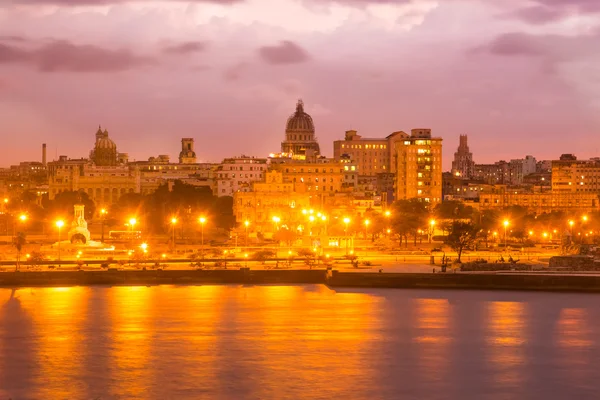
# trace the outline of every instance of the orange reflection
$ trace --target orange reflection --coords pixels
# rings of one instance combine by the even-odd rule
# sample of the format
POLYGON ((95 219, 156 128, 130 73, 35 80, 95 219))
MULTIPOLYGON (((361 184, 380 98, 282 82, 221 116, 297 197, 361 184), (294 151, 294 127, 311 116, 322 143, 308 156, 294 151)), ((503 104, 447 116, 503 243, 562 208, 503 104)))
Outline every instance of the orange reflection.
MULTIPOLYGON (((352 393, 359 398, 364 386, 361 381, 373 381, 377 371, 367 360, 378 337, 382 324, 381 308, 385 298, 359 293, 336 293, 323 286, 282 286, 258 289, 254 288, 248 309, 251 314, 246 317, 256 321, 255 332, 259 335, 255 340, 254 354, 247 356, 261 360, 261 368, 253 372, 254 378, 264 382, 283 382, 292 378, 298 382, 311 382, 310 393, 318 393, 324 398, 335 398, 352 393)), ((285 385, 262 385, 256 389, 256 398, 287 398, 285 385)))
POLYGON ((81 287, 33 289, 29 294, 34 305, 30 305, 35 311, 32 315, 34 323, 34 331, 38 332, 39 337, 35 354, 36 358, 36 363, 39 368, 35 385, 38 389, 34 398, 71 398, 84 397, 85 387, 77 378, 84 366, 81 358, 74 355, 79 353, 81 344, 85 339, 85 335, 82 329, 85 323, 90 288, 81 287))
POLYGON ((588 324, 589 318, 588 310, 574 308, 561 310, 556 330, 558 344, 561 355, 561 361, 564 365, 565 373, 571 377, 577 384, 584 385, 589 378, 590 365, 594 364, 587 349, 593 348, 594 342, 590 339, 592 334, 588 324))
POLYGON ((449 367, 451 358, 449 354, 450 347, 452 340, 451 314, 452 310, 450 305, 446 299, 436 299, 418 298, 413 301, 413 307, 414 311, 412 324, 415 329, 413 340, 415 344, 416 360, 417 365, 415 367, 420 371, 419 375, 427 381, 427 385, 432 385, 437 386, 446 380, 450 371, 449 367))
POLYGON ((151 369, 148 362, 150 348, 152 344, 152 317, 153 305, 151 301, 151 288, 138 286, 140 287, 112 287, 108 293, 109 301, 109 314, 111 318, 111 327, 112 347, 109 354, 112 364, 110 368, 114 380, 129 383, 119 386, 119 393, 114 393, 115 397, 130 398, 140 398, 146 393, 151 380, 151 369))
POLYGON ((518 385, 523 379, 523 375, 520 369, 523 365, 524 359, 523 346, 526 340, 525 312, 524 303, 512 302, 491 302, 488 307, 488 333, 486 339, 489 351, 488 357, 490 363, 496 370, 494 382, 500 386, 505 385, 518 385))

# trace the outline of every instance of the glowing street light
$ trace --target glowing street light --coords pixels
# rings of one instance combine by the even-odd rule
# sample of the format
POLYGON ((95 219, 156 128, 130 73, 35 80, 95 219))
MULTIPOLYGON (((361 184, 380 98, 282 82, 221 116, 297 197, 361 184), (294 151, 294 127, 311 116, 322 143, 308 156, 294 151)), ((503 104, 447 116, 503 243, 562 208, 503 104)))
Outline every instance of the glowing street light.
POLYGON ((507 229, 510 224, 510 221, 507 219, 506 218, 503 222, 504 228, 504 247, 505 251, 507 247, 507 229))
POLYGON ((172 235, 173 251, 175 254, 175 248, 176 244, 175 239, 175 225, 176 225, 178 221, 176 217, 172 217, 170 223, 171 221, 172 229, 172 235))
POLYGON ((57 220, 55 223, 55 224, 58 229, 58 241, 57 245, 58 251, 58 256, 59 268, 60 266, 61 257, 60 248, 60 238, 61 230, 65 224, 66 223, 62 220, 57 220))
POLYGON ((249 219, 244 222, 245 228, 245 244, 246 250, 248 247, 248 230, 250 223, 249 219))
POLYGON ((388 209, 387 212, 386 210, 384 214, 385 216, 385 217, 389 218, 391 215, 391 213, 388 209))
POLYGON ((434 232, 434 228, 436 224, 436 223, 435 219, 431 219, 429 222, 430 227, 429 242, 430 243, 432 243, 432 237, 434 232))
POLYGON ((133 232, 134 228, 134 227, 137 223, 137 219, 132 217, 133 218, 130 218, 128 222, 129 222, 129 225, 132 232, 133 232))
POLYGON ((201 225, 201 244, 202 254, 202 258, 204 258, 204 226, 207 221, 208 220, 204 217, 200 217, 198 220, 201 225))
POLYGON ((107 210, 104 208, 103 207, 100 211, 101 221, 101 242, 105 241, 104 240, 104 229, 105 217, 107 213, 107 210))
POLYGON ((280 217, 276 216, 272 217, 272 219, 276 226, 276 230, 279 230, 279 222, 281 221, 280 217))

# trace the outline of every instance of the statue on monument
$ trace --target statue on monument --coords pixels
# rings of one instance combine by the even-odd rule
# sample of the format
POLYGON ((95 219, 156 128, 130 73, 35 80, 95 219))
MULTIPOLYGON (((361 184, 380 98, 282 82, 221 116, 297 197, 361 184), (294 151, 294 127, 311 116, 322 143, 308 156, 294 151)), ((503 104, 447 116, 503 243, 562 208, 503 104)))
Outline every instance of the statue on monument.
POLYGON ((91 235, 88 229, 86 219, 85 221, 84 212, 85 206, 81 202, 81 197, 79 194, 78 200, 78 204, 74 204, 74 216, 69 233, 69 237, 72 244, 85 244, 90 241, 91 235))

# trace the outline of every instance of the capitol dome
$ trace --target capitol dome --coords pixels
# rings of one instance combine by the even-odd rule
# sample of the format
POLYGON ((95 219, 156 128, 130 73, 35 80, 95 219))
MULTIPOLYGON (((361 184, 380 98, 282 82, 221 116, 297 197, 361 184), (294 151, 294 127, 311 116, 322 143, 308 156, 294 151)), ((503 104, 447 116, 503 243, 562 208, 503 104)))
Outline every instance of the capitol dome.
POLYGON ((312 117, 304 111, 304 105, 302 100, 299 100, 296 107, 296 112, 289 117, 287 123, 286 132, 298 132, 302 133, 307 132, 314 133, 315 131, 314 123, 312 117))
POLYGON ((101 126, 96 133, 96 140, 94 148, 91 152, 90 157, 95 164, 99 166, 113 166, 117 164, 117 156, 118 156, 116 144, 109 138, 107 130, 102 131, 101 126))
POLYGON ((111 139, 107 137, 103 137, 96 142, 96 149, 116 149, 116 145, 111 139))

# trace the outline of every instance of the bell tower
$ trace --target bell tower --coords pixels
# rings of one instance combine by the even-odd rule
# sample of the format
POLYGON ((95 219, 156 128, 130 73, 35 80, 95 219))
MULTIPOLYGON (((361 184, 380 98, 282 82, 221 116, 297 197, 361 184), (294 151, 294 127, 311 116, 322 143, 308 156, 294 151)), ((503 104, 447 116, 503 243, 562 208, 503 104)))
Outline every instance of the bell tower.
POLYGON ((197 162, 196 154, 194 150, 194 138, 182 138, 181 141, 182 148, 179 157, 179 164, 193 164, 197 162))

